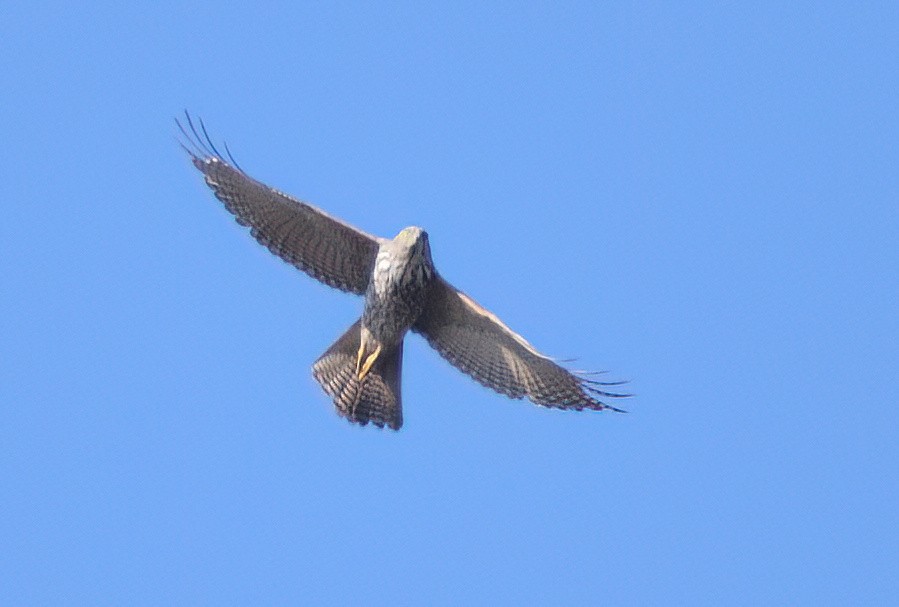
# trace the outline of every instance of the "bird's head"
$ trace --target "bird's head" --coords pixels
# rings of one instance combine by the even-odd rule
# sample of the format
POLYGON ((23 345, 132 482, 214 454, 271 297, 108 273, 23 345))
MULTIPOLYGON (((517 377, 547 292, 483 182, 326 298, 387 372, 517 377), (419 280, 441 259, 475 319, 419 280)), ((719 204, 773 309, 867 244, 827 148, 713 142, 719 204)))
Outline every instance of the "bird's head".
POLYGON ((430 264, 432 263, 428 235, 426 231, 419 227, 414 226, 407 227, 400 231, 394 239, 395 243, 410 250, 410 257, 421 257, 430 264))

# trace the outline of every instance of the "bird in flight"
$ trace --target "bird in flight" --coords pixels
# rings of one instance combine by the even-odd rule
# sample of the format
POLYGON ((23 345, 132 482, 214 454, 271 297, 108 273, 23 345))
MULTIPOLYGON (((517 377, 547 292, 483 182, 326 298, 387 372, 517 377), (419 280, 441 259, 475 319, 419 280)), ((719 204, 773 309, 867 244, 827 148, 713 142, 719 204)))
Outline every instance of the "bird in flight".
POLYGON ((338 413, 353 423, 398 429, 402 426, 401 374, 404 338, 409 330, 419 334, 449 363, 490 389, 515 399, 528 398, 537 405, 561 409, 622 411, 599 400, 626 396, 606 389, 624 382, 603 382, 566 369, 541 353, 492 313, 444 280, 434 266, 427 232, 418 227, 405 227, 392 239, 370 235, 314 207, 251 178, 237 165, 226 146, 226 157, 215 148, 201 120, 196 125, 187 112, 185 124, 176 121, 187 142, 181 143, 213 192, 240 224, 249 228, 252 236, 276 255, 324 284, 365 298, 363 313, 312 366, 312 375, 332 399, 338 413))

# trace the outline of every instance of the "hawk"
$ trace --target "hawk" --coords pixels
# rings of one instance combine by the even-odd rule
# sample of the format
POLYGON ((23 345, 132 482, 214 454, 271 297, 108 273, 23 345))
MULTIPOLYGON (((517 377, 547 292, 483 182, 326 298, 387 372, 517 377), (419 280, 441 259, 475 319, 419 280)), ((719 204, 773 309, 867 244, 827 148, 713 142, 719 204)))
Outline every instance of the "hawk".
POLYGON ((622 382, 604 382, 567 370, 539 351, 476 301, 444 280, 434 266, 427 232, 417 226, 404 228, 392 239, 373 236, 310 205, 251 178, 238 166, 226 146, 227 159, 215 148, 201 120, 198 128, 186 113, 186 127, 176 120, 187 141, 182 146, 213 192, 239 224, 248 227, 252 236, 276 255, 326 285, 364 297, 364 312, 311 367, 313 376, 332 399, 338 413, 353 423, 398 429, 402 426, 401 374, 404 338, 409 330, 421 335, 443 358, 481 384, 514 399, 528 398, 537 405, 561 409, 622 411, 598 399, 628 396, 605 390, 622 382))

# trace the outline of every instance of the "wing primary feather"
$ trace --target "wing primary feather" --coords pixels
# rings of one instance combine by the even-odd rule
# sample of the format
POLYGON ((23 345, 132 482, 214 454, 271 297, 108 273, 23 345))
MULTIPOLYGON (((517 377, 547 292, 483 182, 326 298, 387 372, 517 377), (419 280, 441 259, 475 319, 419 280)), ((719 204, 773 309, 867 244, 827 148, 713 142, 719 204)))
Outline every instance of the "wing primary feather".
POLYGON ((227 141, 223 142, 225 153, 224 155, 219 151, 213 142, 201 118, 199 118, 200 128, 203 135, 201 138, 189 114, 185 109, 185 115, 193 135, 186 130, 184 126, 178 118, 174 119, 178 128, 187 141, 189 145, 185 145, 185 143, 179 139, 179 144, 192 158, 199 159, 202 157, 215 157, 224 162, 227 158, 228 163, 242 173, 246 174, 246 172, 236 160, 228 145, 227 141))
POLYGON ((198 118, 199 123, 206 142, 213 152, 216 157, 223 160, 225 156, 219 152, 211 138, 206 128, 202 118, 198 118))
POLYGON ((227 141, 224 141, 223 144, 228 158, 233 166, 239 170, 240 172, 245 173, 245 172, 236 160, 233 155, 228 146, 227 141))
POLYGON ((203 155, 203 152, 185 128, 181 121, 177 117, 173 119, 184 138, 183 142, 180 138, 178 141, 180 146, 194 159, 198 158, 203 155))
MULTIPOLYGON (((582 377, 580 377, 581 381, 585 382, 589 384, 597 385, 602 386, 615 386, 624 385, 630 382, 628 380, 624 380, 609 382, 605 382, 582 377)), ((580 372, 575 372, 579 375, 583 375, 580 372)))
POLYGON ((193 140, 205 156, 218 156, 205 143, 199 133, 189 113, 185 109, 185 115, 188 125, 188 126, 193 134, 193 140))
MULTIPOLYGON (((598 389, 591 386, 582 384, 582 388, 587 391, 598 396, 609 398, 628 398, 633 396, 632 394, 624 393, 614 393, 598 389)), ((600 403, 605 407, 608 407, 608 405, 604 403, 600 403)))

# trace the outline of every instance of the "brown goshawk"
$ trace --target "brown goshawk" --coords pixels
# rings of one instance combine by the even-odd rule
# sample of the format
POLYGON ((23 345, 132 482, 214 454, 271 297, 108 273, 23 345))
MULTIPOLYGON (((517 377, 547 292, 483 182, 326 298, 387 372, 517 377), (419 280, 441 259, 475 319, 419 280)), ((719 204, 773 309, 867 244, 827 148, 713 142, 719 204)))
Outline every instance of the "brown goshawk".
POLYGON ((409 329, 421 335, 447 361, 483 385, 517 400, 526 397, 536 404, 557 409, 622 411, 598 399, 626 396, 605 390, 622 382, 602 382, 568 370, 542 354, 490 312, 444 280, 433 265, 427 232, 417 227, 404 228, 393 240, 372 236, 312 206, 248 177, 228 153, 227 159, 215 148, 200 121, 198 130, 188 114, 185 125, 178 125, 187 140, 183 145, 210 188, 241 225, 248 227, 253 237, 279 257, 327 285, 364 297, 364 314, 313 364, 312 373, 343 416, 352 422, 399 429, 402 425, 401 376, 404 337, 409 329))

